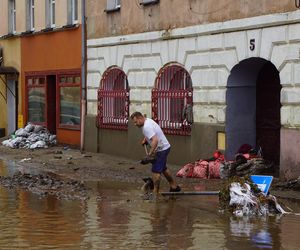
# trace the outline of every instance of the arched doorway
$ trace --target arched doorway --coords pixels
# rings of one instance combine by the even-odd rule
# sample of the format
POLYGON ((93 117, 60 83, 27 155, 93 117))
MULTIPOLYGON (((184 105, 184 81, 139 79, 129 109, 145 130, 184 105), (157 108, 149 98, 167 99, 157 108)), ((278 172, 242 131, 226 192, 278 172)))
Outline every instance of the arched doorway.
POLYGON ((273 162, 278 165, 280 154, 280 129, 281 125, 280 120, 280 93, 281 87, 279 73, 275 66, 270 62, 261 58, 250 58, 242 61, 233 68, 228 79, 226 97, 226 102, 227 106, 226 111, 226 153, 227 159, 233 159, 238 149, 241 145, 246 143, 256 147, 261 147, 265 159, 273 162))

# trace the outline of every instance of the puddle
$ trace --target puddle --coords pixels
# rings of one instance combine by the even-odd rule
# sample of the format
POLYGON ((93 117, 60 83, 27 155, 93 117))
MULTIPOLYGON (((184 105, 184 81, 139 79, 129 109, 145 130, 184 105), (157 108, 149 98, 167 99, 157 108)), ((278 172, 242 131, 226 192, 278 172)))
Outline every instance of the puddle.
MULTIPOLYGON (((174 199, 162 199, 158 202, 144 201, 141 197, 139 184, 135 183, 106 182, 86 182, 87 186, 93 191, 89 200, 77 200, 73 201, 59 200, 52 196, 40 197, 24 190, 11 190, 0 187, 0 215, 1 219, 0 228, 1 232, 0 239, 1 249, 102 249, 220 249, 254 249, 261 248, 284 249, 298 249, 300 242, 298 234, 300 227, 300 216, 288 215, 247 218, 248 217, 238 218, 218 212, 218 196, 187 196, 174 199)), ((18 169, 18 165, 12 165, 0 161, 0 175, 7 175, 18 169)), ((285 200, 285 205, 295 212, 300 213, 299 202, 285 200)))
POLYGON ((11 176, 22 169, 16 162, 12 161, 4 161, 0 159, 0 176, 11 176))

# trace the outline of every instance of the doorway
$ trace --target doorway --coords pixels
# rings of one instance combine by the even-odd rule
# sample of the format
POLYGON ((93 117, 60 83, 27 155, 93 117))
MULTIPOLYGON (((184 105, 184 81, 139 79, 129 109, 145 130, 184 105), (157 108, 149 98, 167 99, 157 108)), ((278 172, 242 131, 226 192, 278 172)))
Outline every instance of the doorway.
POLYGON ((51 134, 56 134, 56 75, 48 75, 46 77, 47 99, 46 103, 47 105, 47 127, 51 134))
POLYGON ((234 156, 241 145, 246 143, 255 148, 261 147, 264 159, 271 161, 277 165, 279 164, 280 156, 280 130, 281 126, 280 117, 280 110, 281 106, 280 99, 280 93, 281 89, 279 73, 275 66, 270 62, 261 58, 250 58, 240 62, 240 63, 233 67, 229 76, 227 84, 226 101, 227 106, 226 111, 226 123, 225 127, 226 135, 226 157, 230 160, 234 159, 234 156))
POLYGON ((12 80, 8 79, 7 82, 7 114, 8 130, 8 134, 12 134, 17 128, 17 84, 15 80, 12 80))

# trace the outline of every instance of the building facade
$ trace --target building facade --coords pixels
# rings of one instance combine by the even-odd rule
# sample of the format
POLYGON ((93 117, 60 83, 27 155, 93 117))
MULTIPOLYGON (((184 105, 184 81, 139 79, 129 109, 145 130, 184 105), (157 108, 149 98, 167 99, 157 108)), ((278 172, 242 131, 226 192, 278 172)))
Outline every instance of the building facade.
POLYGON ((232 159, 240 146, 246 143, 261 149, 265 158, 274 162, 282 177, 291 178, 300 174, 300 158, 296 150, 300 145, 300 59, 300 14, 298 1, 285 0, 276 2, 269 0, 240 1, 242 0, 205 1, 157 0, 122 1, 108 0, 106 1, 89 1, 87 7, 87 113, 85 131, 85 148, 92 151, 101 152, 136 158, 141 157, 143 152, 138 143, 141 138, 140 131, 134 127, 128 118, 131 112, 139 111, 156 120, 164 129, 172 145, 170 163, 183 164, 197 159, 210 157, 215 149, 225 150, 227 159, 232 159))
MULTIPOLYGON (((4 20, 1 24, 0 35, 0 44, 3 48, 4 60, 5 65, 15 67, 19 74, 18 82, 19 86, 18 95, 15 101, 17 110, 15 120, 19 120, 19 127, 29 122, 46 126, 52 133, 57 134, 58 142, 74 145, 80 145, 81 99, 81 64, 82 46, 81 6, 81 2, 77 0, 63 0, 59 1, 51 0, 40 1, 28 0, 7 0, 1 2, 1 13, 4 20)), ((9 126, 7 117, 12 114, 11 106, 1 100, 5 107, 1 126, 7 127, 7 135, 17 129, 9 126)))

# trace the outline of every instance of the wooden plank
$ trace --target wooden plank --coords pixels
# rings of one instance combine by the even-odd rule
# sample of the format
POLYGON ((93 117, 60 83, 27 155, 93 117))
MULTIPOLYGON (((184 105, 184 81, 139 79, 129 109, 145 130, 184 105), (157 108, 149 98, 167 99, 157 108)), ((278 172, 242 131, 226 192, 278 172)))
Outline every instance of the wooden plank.
POLYGON ((191 195, 203 195, 201 196, 210 195, 219 195, 219 191, 184 191, 182 192, 161 192, 161 195, 166 196, 174 196, 191 195))

